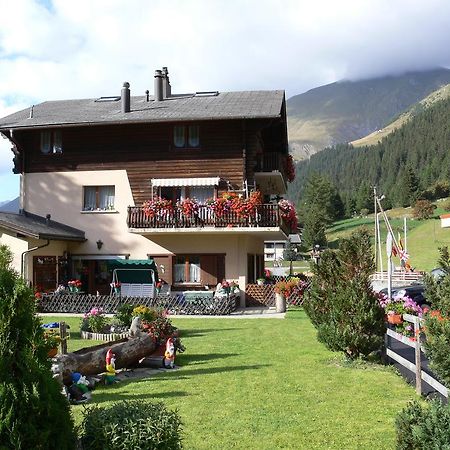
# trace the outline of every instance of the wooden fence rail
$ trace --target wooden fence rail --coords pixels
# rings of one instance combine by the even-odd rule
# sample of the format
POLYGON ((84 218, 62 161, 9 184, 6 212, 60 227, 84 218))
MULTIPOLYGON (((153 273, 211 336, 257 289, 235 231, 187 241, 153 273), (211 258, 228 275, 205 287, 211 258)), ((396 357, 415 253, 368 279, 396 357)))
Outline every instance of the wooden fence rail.
POLYGON ((415 374, 415 382, 417 394, 422 395, 422 380, 448 399, 448 389, 431 375, 422 370, 422 362, 425 356, 424 348, 421 343, 421 324, 424 320, 419 317, 407 314, 404 314, 402 319, 414 325, 414 333, 415 339, 413 340, 391 329, 387 329, 385 340, 386 346, 386 355, 393 360, 410 371, 415 374), (390 339, 396 340, 406 345, 415 349, 415 358, 414 362, 409 361, 393 350, 390 344, 390 339))

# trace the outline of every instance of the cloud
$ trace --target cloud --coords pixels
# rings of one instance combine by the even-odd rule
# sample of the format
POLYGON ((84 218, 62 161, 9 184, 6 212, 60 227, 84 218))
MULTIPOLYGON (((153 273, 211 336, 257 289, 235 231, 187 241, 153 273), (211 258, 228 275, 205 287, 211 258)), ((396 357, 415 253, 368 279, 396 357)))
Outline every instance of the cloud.
MULTIPOLYGON (((63 0, 0 0, 0 116, 45 100, 118 95, 124 81, 130 81, 133 94, 143 94, 147 88, 152 92, 154 69, 168 65, 174 92, 189 92, 204 90, 286 89, 288 97, 343 78, 355 79, 450 65, 450 3, 446 0, 342 0, 338 2, 334 0, 246 0, 235 2, 224 0, 128 0, 78 0, 74 2, 63 0)), ((7 164, 1 157, 0 173, 7 164)))

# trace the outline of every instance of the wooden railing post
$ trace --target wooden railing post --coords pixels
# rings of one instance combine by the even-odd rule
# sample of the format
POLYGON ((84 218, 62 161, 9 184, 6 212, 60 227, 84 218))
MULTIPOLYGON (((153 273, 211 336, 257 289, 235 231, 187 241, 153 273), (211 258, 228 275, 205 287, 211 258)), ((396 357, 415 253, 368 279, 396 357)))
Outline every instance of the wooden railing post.
POLYGON ((67 336, 68 338, 67 331, 67 326, 66 322, 62 321, 63 322, 60 322, 59 330, 61 342, 60 343, 61 352, 62 354, 66 354, 68 353, 67 348, 67 336))
POLYGON ((415 372, 416 378, 416 393, 421 396, 422 391, 421 356, 421 347, 420 342, 421 344, 420 333, 420 321, 419 317, 414 317, 414 325, 415 347, 415 364, 416 368, 415 372))

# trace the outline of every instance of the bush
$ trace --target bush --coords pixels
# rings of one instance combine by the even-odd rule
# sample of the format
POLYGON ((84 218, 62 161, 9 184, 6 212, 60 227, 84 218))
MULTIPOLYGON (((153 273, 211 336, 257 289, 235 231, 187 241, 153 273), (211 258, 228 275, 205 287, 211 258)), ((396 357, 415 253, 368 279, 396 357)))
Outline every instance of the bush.
POLYGON ((35 314, 34 294, 14 272, 1 267, 0 272, 0 449, 70 449, 75 447, 75 437, 67 399, 61 393, 61 386, 53 379, 50 369, 50 362, 47 357, 48 346, 44 343, 43 330, 39 319, 35 314))
POLYGON ((139 400, 118 402, 108 407, 92 407, 86 410, 82 426, 83 434, 82 438, 83 448, 87 450, 136 450, 143 449, 147 450, 158 449, 170 450, 182 448, 181 441, 181 421, 177 412, 167 410, 163 403, 152 403, 139 400))
POLYGON ((425 346, 432 370, 436 373, 447 386, 450 386, 450 354, 448 350, 450 347, 450 257, 447 246, 439 249, 441 254, 439 264, 446 274, 438 280, 429 276, 425 278, 426 289, 425 293, 427 298, 433 306, 434 310, 429 312, 425 317, 425 329, 426 339, 425 346))
POLYGON ((314 275, 310 286, 305 295, 304 308, 318 332, 318 339, 333 351, 343 351, 347 357, 354 359, 360 356, 367 356, 372 352, 381 348, 385 331, 384 320, 384 313, 379 304, 377 296, 371 287, 370 276, 374 270, 374 264, 371 249, 369 235, 365 232, 358 232, 342 242, 338 251, 327 250, 322 253, 320 263, 312 266, 314 275))
POLYGON ((133 310, 135 306, 131 304, 121 304, 117 309, 117 311, 115 315, 115 319, 119 322, 119 324, 129 328, 131 324, 133 317, 133 310))
POLYGON ((413 210, 413 214, 414 218, 421 220, 425 219, 429 219, 433 216, 434 210, 437 207, 430 202, 431 201, 425 200, 418 200, 415 204, 413 210))
POLYGON ((88 331, 96 333, 100 333, 104 332, 107 325, 109 321, 101 308, 93 307, 89 312, 85 314, 81 322, 80 330, 84 331, 88 331))
POLYGON ((449 212, 450 210, 450 199, 447 200, 441 204, 441 206, 445 211, 449 212))
POLYGON ((409 403, 407 407, 397 416, 396 420, 397 450, 440 449, 450 449, 450 410, 448 406, 444 405, 438 400, 434 400, 423 406, 416 401, 409 403))

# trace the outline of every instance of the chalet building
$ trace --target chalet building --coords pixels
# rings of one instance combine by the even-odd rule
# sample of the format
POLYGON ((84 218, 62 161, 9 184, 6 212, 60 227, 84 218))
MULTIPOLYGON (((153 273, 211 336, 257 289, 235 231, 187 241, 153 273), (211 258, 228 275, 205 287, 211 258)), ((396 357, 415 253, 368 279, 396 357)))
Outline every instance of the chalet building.
POLYGON ((215 285, 224 278, 237 281, 242 290, 263 273, 264 241, 285 240, 289 231, 277 201, 285 194, 289 159, 284 91, 204 92, 178 95, 172 94, 167 68, 155 72, 154 95, 131 96, 129 83, 124 83, 120 95, 80 100, 48 101, 0 119, 0 133, 11 142, 14 155, 14 172, 20 175, 20 214, 0 213, 0 243, 9 245, 14 250, 16 267, 30 283, 44 290, 54 290, 58 284, 77 278, 83 282, 83 291, 91 293, 109 293, 111 278, 108 262, 113 259, 155 259, 160 277, 175 290, 197 289, 215 285), (225 210, 219 214, 211 205, 224 195, 247 197, 254 188, 262 194, 262 201, 247 215, 225 210), (190 198, 198 205, 190 212, 173 206, 190 198), (156 209, 155 198, 172 200, 172 207, 156 209))

